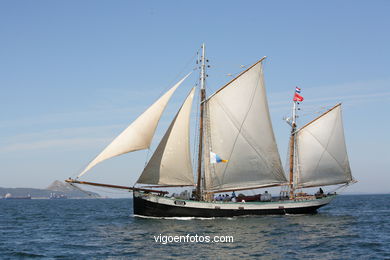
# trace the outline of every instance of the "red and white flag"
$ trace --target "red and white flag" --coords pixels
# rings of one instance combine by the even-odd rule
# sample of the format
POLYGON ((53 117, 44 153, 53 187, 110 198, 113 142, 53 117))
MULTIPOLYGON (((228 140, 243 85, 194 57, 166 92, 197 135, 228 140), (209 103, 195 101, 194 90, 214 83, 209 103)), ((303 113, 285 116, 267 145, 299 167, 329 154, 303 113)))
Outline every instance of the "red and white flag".
POLYGON ((300 102, 304 100, 304 98, 300 95, 301 89, 297 87, 296 86, 295 91, 293 101, 298 101, 300 102))

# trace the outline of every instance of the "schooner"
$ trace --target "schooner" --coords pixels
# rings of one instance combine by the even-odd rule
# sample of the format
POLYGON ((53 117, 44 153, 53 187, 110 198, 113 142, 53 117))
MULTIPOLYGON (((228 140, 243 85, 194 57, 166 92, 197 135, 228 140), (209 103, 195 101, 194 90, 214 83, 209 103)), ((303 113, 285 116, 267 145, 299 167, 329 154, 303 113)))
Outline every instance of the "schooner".
POLYGON ((337 194, 323 194, 309 195, 301 191, 305 188, 340 184, 347 185, 354 181, 351 172, 345 142, 340 103, 299 129, 296 124, 297 112, 301 96, 297 92, 293 102, 292 116, 287 121, 291 127, 289 147, 289 170, 287 178, 283 169, 271 122, 263 75, 263 58, 258 61, 211 95, 207 97, 205 85, 207 62, 203 43, 200 61, 200 101, 197 165, 194 175, 190 149, 190 116, 196 88, 192 88, 133 187, 86 182, 79 179, 97 164, 115 156, 144 149, 149 149, 160 118, 172 95, 189 75, 187 75, 164 94, 120 134, 74 179, 69 178, 66 182, 133 190, 134 215, 164 217, 220 217, 246 215, 315 213, 317 209, 331 202, 337 194), (235 201, 215 201, 214 195, 221 193, 255 189, 281 186, 284 195, 266 200, 248 201, 242 198, 235 201), (185 198, 167 195, 166 187, 194 187, 194 196, 185 198))

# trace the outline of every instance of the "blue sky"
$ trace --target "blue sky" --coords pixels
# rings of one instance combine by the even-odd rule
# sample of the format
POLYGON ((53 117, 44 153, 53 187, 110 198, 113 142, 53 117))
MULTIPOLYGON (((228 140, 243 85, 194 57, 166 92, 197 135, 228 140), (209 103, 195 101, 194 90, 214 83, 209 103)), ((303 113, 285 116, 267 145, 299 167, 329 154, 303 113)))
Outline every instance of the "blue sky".
MULTIPOLYGON (((273 124, 282 160, 285 159, 289 129, 281 119, 289 113, 291 98, 295 86, 301 86, 304 98, 300 124, 307 122, 324 110, 339 102, 343 102, 343 112, 348 149, 353 176, 360 181, 346 191, 370 193, 390 192, 390 124, 388 119, 390 100, 390 1, 135 1, 0 1, 0 183, 0 187, 30 187, 43 188, 55 180, 77 175, 100 150, 177 80, 193 68, 192 58, 204 41, 211 66, 207 83, 209 94, 216 90, 230 79, 227 73, 238 73, 241 65, 248 65, 266 55, 265 78, 273 124)), ((86 175, 86 179, 132 186, 144 166, 147 152, 141 151, 102 163, 86 175)), ((196 81, 195 74, 178 90, 162 119, 155 142, 162 136, 177 108, 196 81)))

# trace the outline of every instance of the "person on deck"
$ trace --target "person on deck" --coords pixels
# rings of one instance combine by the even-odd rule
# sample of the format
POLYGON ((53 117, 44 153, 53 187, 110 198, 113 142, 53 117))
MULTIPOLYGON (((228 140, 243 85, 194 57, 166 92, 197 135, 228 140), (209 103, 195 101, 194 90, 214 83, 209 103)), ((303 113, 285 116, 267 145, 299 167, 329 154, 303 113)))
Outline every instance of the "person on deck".
POLYGON ((237 198, 234 190, 231 195, 231 200, 232 202, 236 202, 237 200, 237 198))
POLYGON ((319 189, 315 195, 316 198, 319 198, 324 197, 324 192, 321 187, 320 189, 319 187, 319 189))
POLYGON ((261 201, 271 201, 272 197, 270 193, 267 192, 269 191, 265 191, 261 196, 261 201))

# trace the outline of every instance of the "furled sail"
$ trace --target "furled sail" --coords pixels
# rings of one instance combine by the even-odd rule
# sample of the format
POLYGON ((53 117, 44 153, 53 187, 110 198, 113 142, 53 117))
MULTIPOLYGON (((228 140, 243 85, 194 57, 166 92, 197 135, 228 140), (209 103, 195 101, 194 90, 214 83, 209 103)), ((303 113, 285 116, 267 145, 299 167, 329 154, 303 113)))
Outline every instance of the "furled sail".
POLYGON ((137 183, 163 185, 194 185, 194 179, 191 161, 190 148, 190 116, 195 88, 193 88, 183 104, 155 151, 138 180, 137 183))
POLYGON ((149 148, 156 129, 157 125, 164 110, 173 93, 190 74, 188 74, 178 82, 162 96, 142 114, 119 135, 81 172, 78 177, 80 177, 97 164, 105 160, 116 156, 134 151, 145 149, 149 148))
POLYGON ((235 189, 244 189, 280 185, 287 182, 283 170, 274 135, 270 118, 264 85, 261 60, 218 91, 208 99, 206 108, 207 120, 206 125, 207 137, 204 154, 206 165, 205 170, 206 190, 213 191, 235 189), (210 151, 217 153, 220 157, 226 159, 227 163, 212 164, 208 162, 210 151))
POLYGON ((300 129, 296 134, 297 150, 297 158, 298 162, 297 169, 297 187, 310 187, 330 185, 346 183, 352 181, 352 177, 345 142, 341 110, 341 104, 338 104, 327 112, 300 129))

